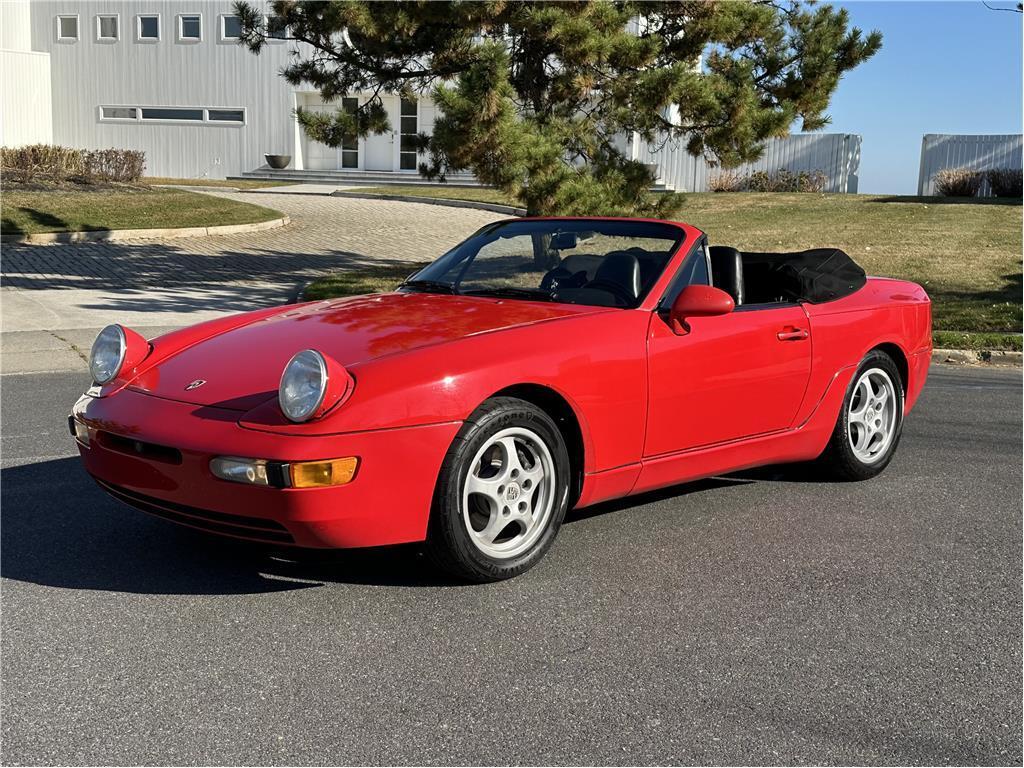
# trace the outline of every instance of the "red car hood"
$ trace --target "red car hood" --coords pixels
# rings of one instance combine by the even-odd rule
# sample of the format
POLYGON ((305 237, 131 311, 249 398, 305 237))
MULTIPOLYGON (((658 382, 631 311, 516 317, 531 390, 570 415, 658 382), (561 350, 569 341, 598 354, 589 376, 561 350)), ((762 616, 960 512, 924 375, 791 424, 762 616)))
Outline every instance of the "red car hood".
POLYGON ((254 407, 276 392, 284 366, 295 353, 311 347, 347 366, 410 350, 511 327, 608 310, 598 307, 418 293, 392 293, 305 304, 223 333, 186 348, 143 372, 130 384, 131 388, 172 400, 244 410, 254 407), (190 390, 185 388, 200 379, 205 383, 190 390))

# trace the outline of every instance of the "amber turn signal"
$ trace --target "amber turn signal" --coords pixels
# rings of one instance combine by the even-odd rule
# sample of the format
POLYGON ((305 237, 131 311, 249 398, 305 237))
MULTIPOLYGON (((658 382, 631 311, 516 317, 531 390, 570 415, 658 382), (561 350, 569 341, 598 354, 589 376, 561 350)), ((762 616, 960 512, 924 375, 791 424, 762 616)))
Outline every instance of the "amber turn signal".
POLYGON ((295 463, 289 465, 291 487, 298 488, 322 487, 346 484, 353 479, 358 465, 358 457, 348 457, 329 460, 295 463))

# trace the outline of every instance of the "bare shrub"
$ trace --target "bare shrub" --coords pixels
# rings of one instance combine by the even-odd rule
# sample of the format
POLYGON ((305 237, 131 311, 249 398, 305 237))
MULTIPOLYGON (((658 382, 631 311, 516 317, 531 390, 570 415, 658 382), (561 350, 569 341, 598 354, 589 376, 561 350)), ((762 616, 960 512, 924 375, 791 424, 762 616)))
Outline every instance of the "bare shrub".
POLYGON ((709 189, 713 192, 739 192, 744 190, 746 185, 746 179, 743 175, 736 171, 730 170, 724 170, 709 179, 709 189))
POLYGON ((812 171, 801 171, 798 176, 798 182, 796 191, 810 193, 820 193, 824 192, 827 179, 825 173, 821 170, 814 170, 812 171))
POLYGON ((756 192, 821 193, 825 191, 827 176, 824 171, 818 169, 807 171, 792 172, 785 168, 781 168, 773 172, 755 171, 746 176, 736 171, 724 170, 709 179, 709 189, 713 192, 738 192, 745 191, 756 192))
POLYGON ((40 144, 14 148, 0 147, 0 165, 4 174, 10 174, 18 181, 25 183, 41 178, 50 178, 63 179, 82 173, 82 162, 81 151, 64 147, 40 144))
POLYGON ((933 180, 939 195, 949 197, 973 197, 977 195, 984 179, 984 173, 966 168, 947 168, 939 171, 934 175, 933 180))
POLYGON ((748 176, 746 185, 748 190, 754 192, 770 192, 775 191, 775 185, 771 175, 764 171, 755 171, 748 176))
POLYGON ((986 174, 993 196, 1004 198, 1021 198, 1024 194, 1024 172, 1020 169, 991 169, 986 174))
POLYGON ((98 181, 109 182, 134 182, 141 178, 145 165, 145 154, 139 151, 110 149, 90 151, 51 145, 40 144, 14 148, 0 147, 0 169, 5 177, 10 176, 14 181, 24 184, 35 182, 59 183, 71 180, 93 183, 98 181))
POLYGON ((83 175, 87 181, 128 182, 138 181, 142 176, 145 165, 145 156, 143 152, 128 150, 109 149, 105 150, 84 151, 83 156, 83 175))

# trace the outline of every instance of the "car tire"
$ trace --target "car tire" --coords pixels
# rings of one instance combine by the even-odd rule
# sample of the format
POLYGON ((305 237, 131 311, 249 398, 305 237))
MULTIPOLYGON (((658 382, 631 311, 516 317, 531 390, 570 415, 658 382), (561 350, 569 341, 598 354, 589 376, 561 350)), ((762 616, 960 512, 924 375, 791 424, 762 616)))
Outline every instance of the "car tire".
POLYGON ((858 481, 872 478, 883 471, 894 455, 902 433, 905 384, 896 365, 890 356, 879 350, 873 350, 863 359, 849 385, 834 430, 827 447, 818 460, 818 466, 834 479, 845 481, 858 481))
POLYGON ((495 397, 486 401, 467 419, 445 455, 434 496, 425 550, 435 565, 461 579, 474 582, 498 581, 519 575, 535 565, 551 546, 567 510, 570 482, 570 463, 563 436, 553 420, 543 411, 529 402, 509 397, 495 397))

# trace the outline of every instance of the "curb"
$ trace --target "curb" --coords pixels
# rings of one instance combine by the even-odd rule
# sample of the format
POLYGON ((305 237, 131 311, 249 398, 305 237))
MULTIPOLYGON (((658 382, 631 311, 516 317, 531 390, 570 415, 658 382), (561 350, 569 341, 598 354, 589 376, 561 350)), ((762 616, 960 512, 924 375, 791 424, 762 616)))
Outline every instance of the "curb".
POLYGON ((285 226, 290 223, 290 218, 286 216, 272 220, 247 224, 219 225, 204 227, 150 229, 102 230, 74 232, 38 233, 25 236, 21 235, 0 235, 0 242, 14 244, 62 244, 86 242, 98 242, 143 239, 172 239, 235 234, 264 231, 285 226))
POLYGON ((987 350, 970 350, 940 349, 933 349, 932 362, 959 365, 985 365, 999 367, 1022 367, 1022 359, 1024 359, 1024 353, 1015 351, 987 350))
POLYGON ((477 209, 514 216, 527 216, 527 209, 504 205, 454 199, 423 197, 407 195, 392 195, 377 193, 364 193, 349 191, 336 191, 330 196, 364 199, 386 200, 461 208, 477 209))
POLYGON ((174 190, 181 190, 199 192, 214 192, 218 191, 236 193, 243 191, 239 188, 231 186, 223 186, 203 185, 199 184, 193 185, 181 185, 155 184, 150 186, 156 188, 174 190))

